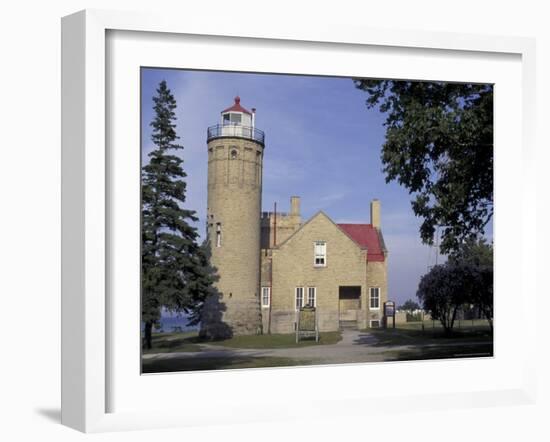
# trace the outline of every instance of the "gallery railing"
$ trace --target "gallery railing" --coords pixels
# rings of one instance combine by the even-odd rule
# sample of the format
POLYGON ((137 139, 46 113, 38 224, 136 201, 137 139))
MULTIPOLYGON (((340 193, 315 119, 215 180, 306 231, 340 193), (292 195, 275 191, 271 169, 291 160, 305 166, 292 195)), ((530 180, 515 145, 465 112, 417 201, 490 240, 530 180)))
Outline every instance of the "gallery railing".
POLYGON ((213 139, 224 137, 235 137, 253 140, 265 146, 265 136, 264 132, 258 129, 250 127, 233 124, 227 124, 225 125, 220 124, 209 127, 207 130, 207 142, 213 139))

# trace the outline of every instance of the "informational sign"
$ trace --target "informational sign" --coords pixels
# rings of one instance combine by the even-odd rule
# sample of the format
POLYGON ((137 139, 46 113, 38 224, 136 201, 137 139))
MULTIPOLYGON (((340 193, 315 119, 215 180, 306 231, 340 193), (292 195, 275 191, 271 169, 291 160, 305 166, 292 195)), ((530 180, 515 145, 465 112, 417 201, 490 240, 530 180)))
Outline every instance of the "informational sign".
POLYGON ((392 317, 396 316, 395 315, 395 302, 391 301, 388 301, 384 303, 384 312, 385 316, 392 317))
POLYGON ((388 322, 389 318, 392 318, 392 328, 395 328, 395 302, 392 301, 388 301, 384 303, 384 314, 385 318, 384 319, 385 326, 387 329, 388 325, 388 322))

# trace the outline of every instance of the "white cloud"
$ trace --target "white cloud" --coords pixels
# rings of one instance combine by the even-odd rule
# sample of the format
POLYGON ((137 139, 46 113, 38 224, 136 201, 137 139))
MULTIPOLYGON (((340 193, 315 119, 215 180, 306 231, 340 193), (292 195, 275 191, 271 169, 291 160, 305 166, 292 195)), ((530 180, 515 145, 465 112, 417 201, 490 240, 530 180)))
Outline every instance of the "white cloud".
POLYGON ((330 205, 335 202, 339 201, 343 199, 347 196, 349 192, 345 191, 342 191, 338 192, 334 192, 326 194, 323 195, 318 198, 318 203, 319 201, 320 205, 326 206, 330 205))

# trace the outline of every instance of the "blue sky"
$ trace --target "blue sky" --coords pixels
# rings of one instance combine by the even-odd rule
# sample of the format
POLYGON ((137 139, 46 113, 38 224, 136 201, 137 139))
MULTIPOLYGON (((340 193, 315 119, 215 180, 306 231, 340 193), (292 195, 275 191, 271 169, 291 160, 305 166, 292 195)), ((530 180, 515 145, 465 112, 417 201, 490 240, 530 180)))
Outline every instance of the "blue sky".
POLYGON ((241 96, 241 103, 246 109, 256 108, 256 127, 266 133, 266 147, 264 155, 262 211, 272 210, 275 200, 280 211, 288 211, 290 195, 301 196, 302 217, 305 221, 321 209, 337 223, 370 223, 369 202, 375 198, 381 199, 382 209, 382 230, 389 253, 389 298, 399 303, 414 297, 420 278, 435 261, 435 250, 421 243, 418 232, 420 221, 412 212, 408 191, 395 183, 386 184, 381 168, 380 154, 385 132, 383 124, 386 117, 377 110, 368 110, 365 104, 366 94, 356 89, 351 79, 344 78, 153 69, 142 69, 142 158, 145 163, 152 146, 149 123, 153 117, 152 98, 160 80, 166 80, 177 101, 177 131, 184 149, 181 153, 187 177, 187 207, 197 211, 199 232, 204 236, 204 218, 206 209, 207 177, 206 127, 219 123, 220 112, 233 104, 235 95, 241 96))

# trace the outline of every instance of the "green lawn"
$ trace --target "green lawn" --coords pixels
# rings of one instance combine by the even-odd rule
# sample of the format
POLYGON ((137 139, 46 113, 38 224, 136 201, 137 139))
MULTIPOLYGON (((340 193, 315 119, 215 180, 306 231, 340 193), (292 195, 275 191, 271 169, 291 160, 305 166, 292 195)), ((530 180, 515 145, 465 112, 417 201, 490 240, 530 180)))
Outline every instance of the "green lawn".
POLYGON ((295 342, 295 334, 283 334, 238 336, 225 340, 214 341, 201 339, 196 331, 183 333, 153 333, 153 348, 149 350, 144 350, 144 354, 165 353, 192 352, 193 354, 186 357, 142 359, 142 373, 154 373, 199 370, 231 369, 248 368, 277 367, 303 365, 310 365, 312 361, 293 358, 266 356, 262 357, 253 357, 234 353, 229 349, 254 349, 291 348, 321 345, 334 344, 341 340, 341 332, 335 332, 321 333, 319 343, 313 339, 303 340, 298 343, 295 342), (206 349, 205 344, 225 347, 230 351, 222 357, 206 357, 200 353, 206 349))
MULTIPOLYGON (((456 320, 454 326, 453 330, 458 332, 462 331, 477 330, 489 330, 490 328, 487 320, 483 319, 477 319, 475 320, 456 320)), ((404 329, 421 330, 423 324, 425 330, 441 329, 443 328, 441 322, 438 320, 425 320, 424 322, 420 321, 402 323, 396 324, 396 328, 404 329)))
POLYGON ((458 358, 468 358, 489 357, 493 356, 493 342, 486 343, 459 343, 459 345, 447 346, 423 347, 413 347, 406 350, 390 350, 383 353, 383 361, 407 361, 458 358))
POLYGON ((197 352, 201 351, 201 347, 197 344, 200 340, 196 331, 189 331, 191 332, 169 333, 153 333, 152 338, 152 349, 144 349, 143 354, 163 353, 180 352, 197 352))
MULTIPOLYGON (((180 355, 149 357, 142 359, 142 368, 144 373, 174 372, 182 371, 295 366, 303 366, 322 363, 322 359, 316 356, 309 359, 299 352, 297 357, 287 357, 287 355, 263 355, 247 351, 241 352, 237 349, 281 349, 332 344, 339 342, 342 337, 340 332, 321 333, 319 344, 312 339, 295 343, 295 334, 281 334, 250 336, 237 336, 226 340, 212 341, 199 338, 197 331, 184 333, 154 333, 153 338, 153 349, 144 352, 144 354, 164 353, 188 353, 180 355)), ((419 324, 412 323, 402 324, 397 329, 367 329, 364 336, 374 335, 377 339, 356 344, 357 362, 401 361, 471 357, 485 357, 493 355, 493 343, 492 334, 487 324, 469 322, 469 327, 463 325, 455 330, 452 336, 446 336, 440 326, 430 327, 425 323, 424 331, 419 324), (367 355, 362 352, 362 347, 380 350, 367 355)), ((340 363, 334 360, 329 363, 340 363)))
POLYGON ((229 339, 212 341, 199 338, 198 333, 195 331, 182 333, 154 333, 152 340, 153 348, 149 350, 144 350, 143 354, 181 352, 200 352, 202 348, 200 344, 209 344, 233 348, 251 349, 282 348, 290 348, 320 345, 334 344, 341 340, 341 335, 340 331, 320 333, 320 338, 318 343, 313 339, 302 340, 298 343, 295 342, 295 334, 273 334, 240 336, 236 336, 229 339))
POLYGON ((254 368, 280 367, 302 365, 310 365, 311 361, 292 358, 276 357, 250 357, 246 356, 208 357, 201 357, 197 354, 198 358, 184 358, 143 360, 142 369, 142 373, 154 373, 207 370, 231 369, 254 368))
POLYGON ((421 323, 414 323, 396 324, 396 328, 380 329, 369 329, 368 331, 377 337, 378 342, 371 345, 375 347, 389 347, 388 351, 384 353, 384 360, 404 360, 433 359, 493 356, 493 335, 486 321, 473 321, 463 321, 460 328, 455 328, 451 336, 446 335, 442 327, 429 321, 424 323, 424 330, 422 330, 421 323), (406 350, 401 346, 407 346, 406 350))
POLYGON ((455 329, 450 336, 446 335, 442 327, 431 328, 425 327, 423 331, 420 327, 396 327, 398 328, 378 329, 368 329, 367 331, 375 335, 379 341, 377 345, 383 346, 400 345, 415 345, 438 344, 456 343, 461 342, 468 343, 484 341, 492 341, 492 334, 489 327, 476 327, 455 329))

